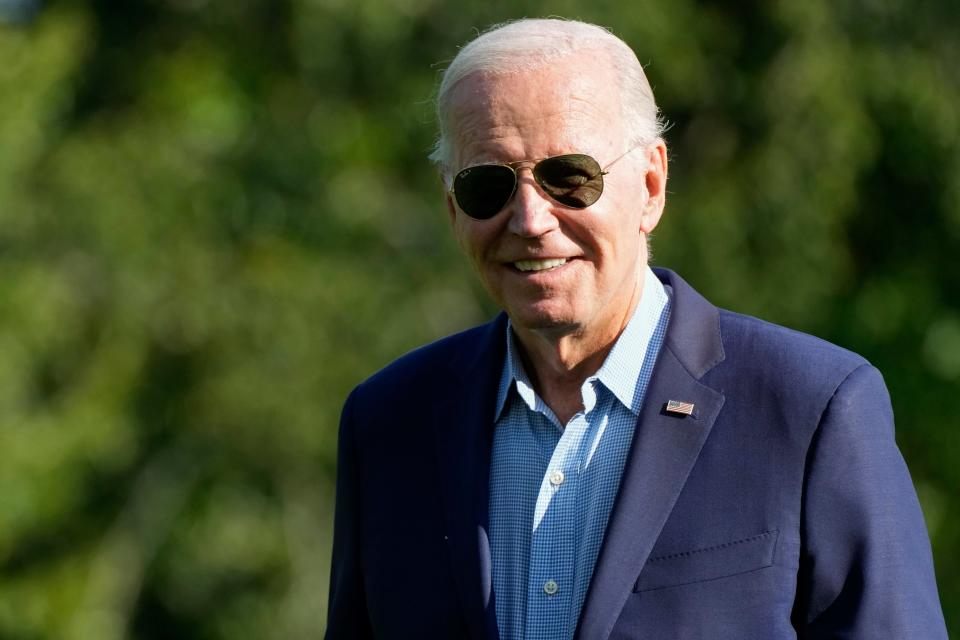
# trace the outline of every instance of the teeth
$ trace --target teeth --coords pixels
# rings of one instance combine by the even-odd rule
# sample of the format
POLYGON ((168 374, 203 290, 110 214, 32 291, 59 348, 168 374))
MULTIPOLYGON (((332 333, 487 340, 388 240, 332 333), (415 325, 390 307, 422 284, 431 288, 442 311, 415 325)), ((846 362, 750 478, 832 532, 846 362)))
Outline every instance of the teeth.
POLYGON ((514 265, 518 270, 526 272, 531 271, 537 271, 544 270, 560 266, 566 264, 566 259, 560 258, 554 258, 556 259, 536 260, 523 260, 515 262, 514 265))

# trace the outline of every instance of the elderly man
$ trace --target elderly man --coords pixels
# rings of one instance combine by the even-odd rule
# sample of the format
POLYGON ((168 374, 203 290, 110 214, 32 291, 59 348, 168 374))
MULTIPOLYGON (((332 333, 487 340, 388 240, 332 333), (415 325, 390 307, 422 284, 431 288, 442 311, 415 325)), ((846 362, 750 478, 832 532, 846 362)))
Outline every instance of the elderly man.
POLYGON ((342 415, 328 638, 585 638, 943 638, 945 634, 923 520, 907 469, 895 445, 890 404, 881 377, 863 358, 820 340, 714 307, 673 272, 648 268, 647 238, 664 210, 668 160, 653 95, 633 51, 599 26, 556 20, 523 20, 488 31, 463 48, 445 73, 437 98, 441 134, 434 157, 449 188, 446 203, 455 238, 504 314, 489 323, 409 353, 353 390, 342 415))

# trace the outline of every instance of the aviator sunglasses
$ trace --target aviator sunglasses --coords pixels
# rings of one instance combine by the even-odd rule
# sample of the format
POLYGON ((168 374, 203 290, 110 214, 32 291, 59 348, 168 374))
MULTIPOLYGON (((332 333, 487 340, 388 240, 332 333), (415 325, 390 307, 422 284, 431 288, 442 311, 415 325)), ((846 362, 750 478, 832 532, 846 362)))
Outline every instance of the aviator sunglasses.
POLYGON ((598 201, 603 191, 604 184, 603 177, 613 165, 638 147, 633 147, 602 168, 594 158, 585 154, 567 154, 547 158, 535 163, 530 160, 501 163, 476 165, 462 170, 455 177, 450 192, 463 212, 474 219, 483 220, 491 218, 504 208, 514 195, 518 182, 517 170, 525 166, 530 166, 536 182, 547 195, 560 204, 577 209, 584 209, 598 201))

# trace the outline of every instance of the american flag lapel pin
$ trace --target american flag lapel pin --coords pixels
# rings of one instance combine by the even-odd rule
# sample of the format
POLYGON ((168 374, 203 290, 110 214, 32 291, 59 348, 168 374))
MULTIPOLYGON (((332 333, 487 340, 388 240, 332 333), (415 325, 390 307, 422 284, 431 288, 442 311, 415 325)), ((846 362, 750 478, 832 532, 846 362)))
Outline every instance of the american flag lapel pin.
POLYGON ((694 403, 690 403, 676 400, 668 400, 666 407, 666 412, 678 415, 692 415, 695 406, 694 403))

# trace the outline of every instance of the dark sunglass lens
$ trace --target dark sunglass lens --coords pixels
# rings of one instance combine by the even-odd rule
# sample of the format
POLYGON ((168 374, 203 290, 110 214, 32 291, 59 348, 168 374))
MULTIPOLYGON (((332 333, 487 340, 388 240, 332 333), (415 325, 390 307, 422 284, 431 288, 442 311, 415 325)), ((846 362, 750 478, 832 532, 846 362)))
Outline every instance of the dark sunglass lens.
POLYGON ((545 159, 534 168, 534 174, 537 181, 547 194, 562 204, 576 208, 586 208, 596 202, 601 196, 603 189, 602 171, 597 161, 590 156, 582 154, 572 154, 545 159))
POLYGON ((453 190, 457 203, 462 211, 473 218, 486 219, 493 217, 506 205, 513 193, 516 185, 516 178, 512 169, 504 165, 480 165, 465 169, 458 173, 454 180, 453 190))

